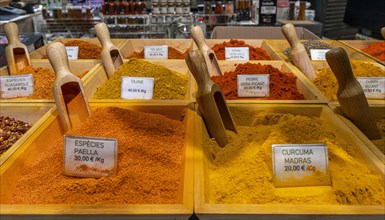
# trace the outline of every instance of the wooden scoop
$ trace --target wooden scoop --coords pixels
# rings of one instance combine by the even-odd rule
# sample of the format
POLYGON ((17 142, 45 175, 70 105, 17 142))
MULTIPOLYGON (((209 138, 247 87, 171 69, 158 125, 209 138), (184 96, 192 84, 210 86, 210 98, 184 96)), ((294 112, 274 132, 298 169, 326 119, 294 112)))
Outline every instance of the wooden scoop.
POLYGON ((108 77, 110 77, 115 71, 117 69, 123 64, 123 58, 121 53, 119 49, 111 42, 110 35, 108 28, 105 23, 99 23, 94 26, 96 34, 99 40, 102 45, 101 59, 108 77))
POLYGON ((192 37, 194 41, 197 45, 199 49, 202 53, 206 62, 208 70, 210 76, 222 76, 222 74, 217 61, 217 58, 213 50, 206 44, 204 34, 200 26, 196 26, 192 28, 191 28, 190 32, 192 37))
POLYGON ((381 28, 381 33, 384 39, 385 39, 385 27, 381 28))
POLYGON ((227 135, 225 131, 226 129, 231 130, 237 133, 237 131, 231 115, 228 109, 227 104, 222 93, 222 92, 217 84, 214 84, 209 75, 207 65, 205 61, 204 57, 201 51, 197 50, 190 52, 186 57, 186 62, 196 81, 198 85, 198 91, 196 97, 198 105, 204 119, 207 128, 211 138, 213 136, 220 147, 224 147, 228 142, 227 135))
POLYGON ((52 89, 59 114, 62 126, 65 132, 69 131, 72 128, 80 123, 91 114, 91 112, 87 101, 85 95, 81 80, 70 72, 67 54, 65 47, 62 43, 55 42, 50 44, 47 48, 47 55, 50 62, 56 74, 56 79, 52 87, 52 89))
POLYGON ((27 66, 31 66, 31 63, 27 47, 22 43, 20 42, 19 37, 19 32, 18 27, 15 23, 11 22, 4 24, 4 29, 8 42, 8 44, 5 50, 5 54, 9 71, 9 75, 11 75, 18 74, 20 70, 27 66))
POLYGON ((308 55, 305 49, 305 48, 300 42, 298 38, 294 27, 293 24, 289 23, 281 27, 282 32, 289 43, 291 48, 291 52, 290 55, 291 59, 296 66, 311 80, 313 80, 316 78, 316 74, 312 66, 308 55))
POLYGON ((326 58, 329 65, 332 70, 338 81, 339 86, 337 94, 338 101, 340 102, 342 112, 370 139, 378 139, 382 137, 377 127, 371 112, 370 111, 368 103, 362 88, 361 86, 353 74, 348 56, 345 50, 341 48, 334 48, 336 49, 329 50, 326 54, 326 58))

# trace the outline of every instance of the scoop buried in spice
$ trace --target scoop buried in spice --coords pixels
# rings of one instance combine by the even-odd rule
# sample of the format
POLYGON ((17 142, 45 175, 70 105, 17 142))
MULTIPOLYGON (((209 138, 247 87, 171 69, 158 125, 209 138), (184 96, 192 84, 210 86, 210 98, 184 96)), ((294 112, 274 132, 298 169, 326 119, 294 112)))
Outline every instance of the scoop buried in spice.
POLYGON ((310 80, 314 80, 316 78, 316 74, 311 64, 310 60, 306 51, 304 47, 300 42, 294 28, 293 24, 289 23, 281 27, 282 32, 289 43, 291 48, 292 48, 291 51, 290 56, 293 62, 310 80))
POLYGON ((231 130, 237 133, 236 127, 228 108, 222 92, 217 84, 214 84, 210 78, 205 60, 203 55, 201 51, 196 50, 189 53, 186 57, 186 62, 196 81, 198 85, 198 91, 196 97, 197 102, 202 115, 209 133, 210 137, 214 137, 216 141, 220 147, 224 147, 229 141, 226 133, 226 129, 231 130))
POLYGON ((105 23, 99 23, 94 26, 96 34, 99 40, 102 45, 101 60, 102 58, 103 65, 107 74, 107 77, 110 77, 115 71, 117 69, 123 64, 123 57, 119 49, 111 42, 110 35, 109 31, 105 23))
POLYGON ((22 43, 20 42, 19 37, 19 33, 18 26, 14 23, 13 22, 9 22, 9 23, 4 24, 4 29, 8 42, 8 44, 5 50, 5 54, 9 71, 9 75, 11 75, 18 74, 20 70, 27 66, 31 66, 31 63, 27 47, 22 43))
POLYGON ((201 28, 202 27, 196 26, 192 28, 191 29, 191 35, 194 41, 197 45, 199 49, 202 53, 208 69, 208 73, 212 76, 221 76, 222 74, 219 65, 217 61, 217 58, 213 50, 206 44, 203 32, 201 28))
POLYGON ((50 44, 47 48, 47 55, 50 62, 54 70, 56 75, 56 79, 52 87, 52 89, 59 114, 62 128, 66 132, 72 128, 80 123, 91 114, 89 106, 87 101, 85 95, 81 80, 70 72, 69 67, 68 59, 66 50, 63 44, 58 42, 50 44))
POLYGON ((343 48, 334 48, 326 53, 326 59, 329 65, 332 70, 338 81, 339 86, 338 90, 337 95, 338 100, 341 106, 341 109, 346 116, 371 140, 376 139, 380 139, 381 135, 377 127, 373 116, 369 108, 369 106, 363 90, 361 86, 357 80, 354 76, 352 70, 348 56, 346 52, 343 48))

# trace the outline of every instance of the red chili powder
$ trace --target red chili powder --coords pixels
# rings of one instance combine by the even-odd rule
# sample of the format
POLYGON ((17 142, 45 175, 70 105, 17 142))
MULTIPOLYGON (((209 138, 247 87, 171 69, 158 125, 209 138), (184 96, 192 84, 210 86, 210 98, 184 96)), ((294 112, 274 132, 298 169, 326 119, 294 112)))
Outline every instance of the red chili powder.
POLYGON ((379 42, 370 44, 367 48, 362 49, 364 52, 369 54, 374 57, 375 57, 380 60, 385 61, 385 41, 381 42, 379 42))
POLYGON ((235 71, 225 72, 223 76, 214 76, 210 78, 221 88, 223 93, 227 100, 242 99, 249 99, 247 98, 239 98, 237 92, 237 74, 270 74, 270 96, 265 98, 252 98, 255 99, 282 100, 303 100, 304 96, 298 91, 296 84, 297 77, 296 77, 290 72, 282 72, 270 65, 263 65, 259 63, 256 64, 247 62, 249 63, 240 64, 236 65, 235 71))
POLYGON ((224 42, 220 44, 216 44, 211 48, 215 53, 218 60, 225 60, 225 48, 228 47, 249 47, 249 59, 252 60, 271 60, 270 56, 269 55, 266 51, 262 49, 257 47, 255 48, 245 43, 244 41, 231 39, 229 42, 224 42))

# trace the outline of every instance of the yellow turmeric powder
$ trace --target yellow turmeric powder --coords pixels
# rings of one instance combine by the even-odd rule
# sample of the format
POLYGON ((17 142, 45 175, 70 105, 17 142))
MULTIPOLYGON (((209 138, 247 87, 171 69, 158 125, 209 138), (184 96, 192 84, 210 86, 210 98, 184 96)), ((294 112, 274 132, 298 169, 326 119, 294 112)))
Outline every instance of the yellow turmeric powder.
MULTIPOLYGON (((337 100, 336 94, 338 90, 338 82, 330 68, 324 68, 317 71, 317 76, 313 82, 318 89, 323 93, 328 100, 333 100, 333 101, 337 100)), ((359 61, 351 61, 351 65, 354 77, 385 77, 385 71, 378 67, 371 64, 367 62, 359 61)))
POLYGON ((385 117, 384 117, 379 120, 378 120, 376 124, 380 131, 381 135, 381 139, 371 140, 374 145, 384 154, 385 154, 385 117))
POLYGON ((238 135, 228 131, 230 143, 221 149, 213 140, 209 139, 206 132, 205 145, 206 155, 210 155, 208 160, 209 174, 209 203, 232 204, 275 204, 279 203, 296 204, 312 204, 317 205, 330 204, 353 205, 385 205, 384 183, 382 177, 369 167, 355 147, 342 140, 327 128, 318 117, 276 113, 270 113, 262 111, 256 112, 245 111, 238 109, 232 109, 234 119, 237 123, 238 135), (332 185, 328 186, 296 187, 276 188, 273 183, 272 158, 272 144, 295 144, 317 143, 323 143, 328 146, 329 164, 329 169, 331 173, 332 185))

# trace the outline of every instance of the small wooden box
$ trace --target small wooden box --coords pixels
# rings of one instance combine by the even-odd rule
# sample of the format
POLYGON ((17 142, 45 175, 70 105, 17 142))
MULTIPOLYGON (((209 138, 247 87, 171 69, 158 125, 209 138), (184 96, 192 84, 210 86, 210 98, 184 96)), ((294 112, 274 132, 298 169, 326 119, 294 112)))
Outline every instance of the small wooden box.
POLYGON ((193 46, 193 40, 191 39, 129 39, 122 45, 121 50, 121 52, 124 59, 132 58, 134 52, 139 53, 143 50, 144 50, 144 46, 157 46, 166 45, 175 49, 176 49, 182 53, 183 53, 187 50, 189 52, 192 50, 193 46))
MULTIPOLYGON (((246 45, 247 44, 255 48, 257 47, 262 49, 266 51, 269 55, 272 61, 273 60, 282 60, 282 58, 278 55, 280 54, 275 53, 274 49, 268 44, 266 40, 261 40, 241 39, 237 39, 244 41, 246 45)), ((228 42, 232 39, 207 39, 206 42, 207 46, 211 48, 216 44, 221 44, 224 42, 228 42)), ((194 50, 199 48, 197 46, 197 45, 194 44, 194 50)))
POLYGON ((184 114, 185 132, 185 137, 184 152, 185 156, 184 165, 184 171, 181 177, 182 182, 177 204, 99 204, 87 205, 65 204, 6 204, 15 189, 15 182, 22 174, 23 167, 29 166, 33 160, 34 156, 42 153, 42 151, 49 150, 50 143, 62 137, 57 110, 51 113, 44 118, 43 122, 9 159, 0 168, 0 216, 15 219, 45 218, 54 219, 93 219, 101 216, 106 219, 120 219, 124 218, 131 219, 188 219, 193 213, 193 151, 194 119, 193 104, 186 105, 177 103, 152 105, 152 104, 135 105, 128 103, 95 103, 90 105, 91 110, 100 107, 112 106, 127 109, 144 112, 155 113, 164 115, 170 118, 180 119, 181 115, 184 114))
MULTIPOLYGON (((89 87, 90 86, 85 83, 90 76, 97 68, 101 66, 96 60, 73 60, 69 61, 69 66, 70 70, 74 75, 79 76, 88 71, 88 73, 82 77, 83 86, 86 91, 87 91, 89 87)), ((54 102, 54 100, 48 99, 32 99, 20 98, 16 98, 14 99, 0 99, 0 103, 9 102, 54 102)), ((33 68, 34 67, 39 67, 48 68, 53 72, 54 72, 53 68, 48 60, 31 60, 33 68)), ((6 66, 2 68, 0 68, 0 76, 8 76, 8 69, 6 66)), ((46 88, 51 91, 51 87, 50 88, 46 88)), ((89 96, 86 97, 90 98, 89 96)))
MULTIPOLYGON (((83 41, 100 46, 101 48, 102 46, 97 38, 60 38, 53 41, 54 42, 60 42, 64 44, 69 41, 74 40, 78 40, 83 41)), ((42 59, 42 57, 46 55, 46 49, 49 44, 46 45, 30 53, 30 59, 42 59)), ((118 48, 120 49, 124 43, 125 43, 126 39, 117 39, 111 38, 111 42, 118 48)), ((87 59, 82 59, 85 60, 89 60, 87 59)), ((99 60, 99 61, 101 60, 97 59, 95 60, 99 60)))
POLYGON ((371 58, 384 65, 385 65, 385 61, 379 60, 379 59, 368 54, 361 50, 367 48, 370 44, 382 42, 384 41, 376 40, 341 40, 340 42, 343 44, 348 46, 352 48, 360 53, 361 53, 371 58))
MULTIPOLYGON (((353 49, 335 40, 318 40, 321 42, 328 44, 333 48, 341 47, 342 48, 346 51, 348 55, 351 60, 357 60, 372 61, 374 60, 353 49)), ((274 52, 280 56, 283 60, 290 62, 290 58, 282 52, 286 49, 290 47, 290 45, 287 40, 266 40, 267 44, 273 48, 274 52)), ((301 42, 305 42, 307 40, 300 40, 301 42)), ((318 61, 313 61, 316 62, 318 61)))
MULTIPOLYGON (((374 219, 382 220, 385 213, 384 206, 380 205, 367 206, 351 205, 306 205, 308 204, 296 205, 287 203, 281 204, 209 204, 209 170, 208 165, 210 156, 205 153, 203 142, 206 134, 202 130, 205 129, 203 121, 201 117, 197 116, 195 121, 196 125, 196 132, 195 141, 196 145, 195 152, 195 159, 194 174, 195 178, 194 193, 195 191, 194 208, 195 212, 199 219, 232 219, 236 220, 241 219, 273 219, 277 220, 298 219, 359 219, 365 220, 374 219)), ((324 122, 322 126, 332 130, 337 139, 341 139, 355 147, 353 148, 361 153, 370 167, 385 179, 385 166, 347 126, 337 117, 327 105, 315 105, 311 104, 307 105, 283 104, 247 104, 241 105, 229 104, 230 112, 241 109, 245 117, 236 119, 234 124, 250 124, 250 119, 246 117, 249 111, 262 111, 280 113, 291 113, 297 115, 313 116, 321 119, 324 122)))
POLYGON ((32 124, 32 127, 6 151, 0 155, 0 166, 29 138, 43 123, 48 114, 53 111, 52 110, 55 104, 51 103, 30 103, 25 102, 21 103, 1 103, 0 112, 0 116, 6 116, 14 118, 18 120, 32 124))

